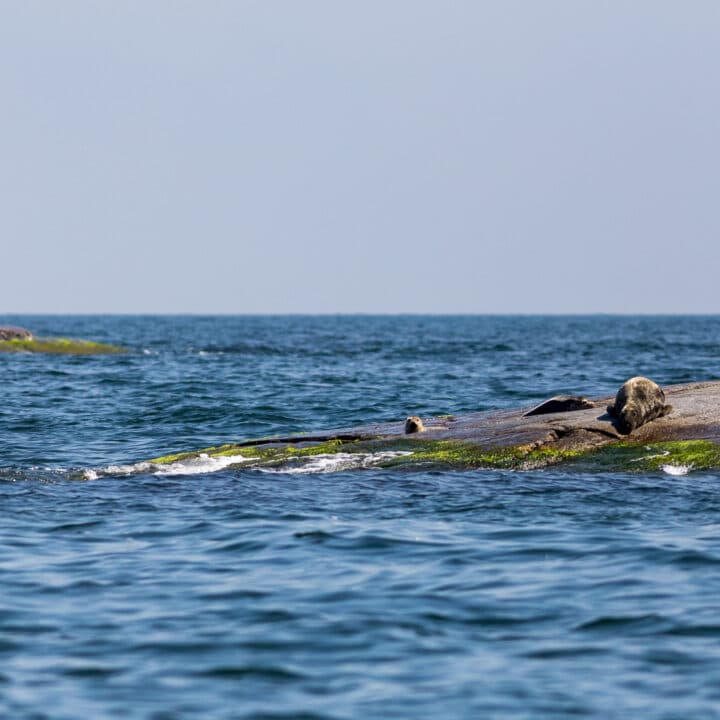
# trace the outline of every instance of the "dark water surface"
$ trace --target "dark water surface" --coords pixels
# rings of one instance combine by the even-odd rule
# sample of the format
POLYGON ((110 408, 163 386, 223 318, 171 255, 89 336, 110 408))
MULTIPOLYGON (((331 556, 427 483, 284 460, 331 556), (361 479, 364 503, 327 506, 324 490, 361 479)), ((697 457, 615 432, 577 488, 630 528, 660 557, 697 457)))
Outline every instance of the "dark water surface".
POLYGON ((429 415, 528 405, 557 393, 610 394, 630 375, 645 374, 663 384, 720 377, 720 317, 1 317, 0 322, 29 326, 39 334, 73 336, 123 344, 133 351, 123 356, 75 357, 0 354, 3 400, 0 412, 0 716, 11 718, 720 718, 720 479, 716 473, 582 474, 569 470, 440 472, 369 469, 308 473, 188 469, 187 474, 117 474, 86 481, 99 468, 128 465, 152 456, 259 436, 429 415))

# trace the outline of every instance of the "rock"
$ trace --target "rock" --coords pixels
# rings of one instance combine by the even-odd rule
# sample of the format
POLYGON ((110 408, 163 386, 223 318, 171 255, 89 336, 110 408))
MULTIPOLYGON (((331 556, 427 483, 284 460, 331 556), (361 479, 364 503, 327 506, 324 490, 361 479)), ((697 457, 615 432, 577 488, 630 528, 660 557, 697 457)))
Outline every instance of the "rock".
POLYGON ((18 339, 31 340, 35 336, 28 330, 23 328, 11 326, 0 326, 0 341, 18 339))
POLYGON ((0 326, 0 353, 32 353, 81 355, 110 354, 126 352, 124 348, 88 340, 66 338, 60 337, 39 337, 24 328, 8 326, 0 326))
POLYGON ((272 464, 295 463, 305 453, 355 453, 384 456, 390 451, 398 451, 386 461, 388 467, 428 466, 532 469, 565 462, 583 462, 586 470, 621 470, 629 472, 669 468, 668 474, 681 474, 688 469, 720 469, 720 380, 664 387, 665 395, 672 403, 674 412, 636 427, 630 436, 619 433, 612 416, 605 412, 605 406, 615 398, 607 397, 587 400, 591 407, 547 414, 528 414, 526 409, 490 411, 458 416, 425 419, 424 426, 433 432, 407 434, 398 422, 375 424, 303 435, 241 440, 236 443, 163 457, 150 461, 159 464, 180 458, 191 459, 203 454, 226 456, 234 452, 245 455, 242 468, 272 464))

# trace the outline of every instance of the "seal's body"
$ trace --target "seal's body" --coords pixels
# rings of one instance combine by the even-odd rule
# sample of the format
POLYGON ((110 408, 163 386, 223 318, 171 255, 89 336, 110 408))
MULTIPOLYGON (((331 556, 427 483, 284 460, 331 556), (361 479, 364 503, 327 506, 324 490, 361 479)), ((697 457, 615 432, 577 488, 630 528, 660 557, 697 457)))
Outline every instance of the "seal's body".
POLYGON ((411 416, 406 419, 405 426, 405 433, 408 434, 412 433, 421 432, 425 430, 422 420, 417 416, 411 416))
POLYGON ((644 424, 667 414, 672 410, 672 406, 665 403, 665 396, 663 390, 652 380, 642 377, 633 377, 624 383, 617 393, 614 404, 608 406, 607 411, 616 421, 616 426, 621 433, 628 434, 644 424))
POLYGON ((593 408, 595 406, 593 402, 583 397, 575 396, 555 396, 528 411, 523 415, 526 417, 537 415, 576 411, 593 408))

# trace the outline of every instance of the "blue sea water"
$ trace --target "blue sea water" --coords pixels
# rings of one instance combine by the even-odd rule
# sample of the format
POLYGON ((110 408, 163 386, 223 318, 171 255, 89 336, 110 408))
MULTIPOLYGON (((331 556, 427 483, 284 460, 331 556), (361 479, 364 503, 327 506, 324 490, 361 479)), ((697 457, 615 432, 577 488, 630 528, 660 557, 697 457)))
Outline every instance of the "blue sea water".
POLYGON ((0 322, 30 327, 38 334, 89 338, 130 347, 126 355, 89 357, 1 354, 2 400, 0 407, 0 718, 308 718, 330 720, 381 718, 720 718, 720 478, 717 473, 663 474, 588 473, 559 468, 528 472, 351 469, 340 472, 267 472, 238 468, 170 474, 121 470, 149 457, 246 438, 432 415, 531 405, 555 393, 610 395, 631 375, 646 374, 662 384, 720 378, 720 317, 225 317, 5 316, 0 322))

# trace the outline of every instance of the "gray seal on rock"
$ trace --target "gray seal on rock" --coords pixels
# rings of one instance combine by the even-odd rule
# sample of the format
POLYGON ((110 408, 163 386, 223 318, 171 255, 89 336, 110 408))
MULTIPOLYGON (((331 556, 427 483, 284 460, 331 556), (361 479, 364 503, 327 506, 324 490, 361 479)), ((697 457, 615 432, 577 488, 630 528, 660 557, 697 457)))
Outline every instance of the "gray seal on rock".
POLYGON ((411 416, 406 419, 405 424, 405 433, 408 434, 425 431, 424 425, 420 417, 416 416, 411 416))
POLYGON ((594 408, 594 403, 586 398, 578 396, 555 396, 528 411, 523 415, 526 417, 537 415, 568 412, 594 408))
POLYGON ((26 339, 28 340, 33 339, 33 334, 28 330, 23 328, 11 326, 0 326, 0 341, 16 339, 26 339))
POLYGON ((618 391, 614 403, 607 406, 607 412, 614 418, 617 429, 624 434, 628 434, 646 423, 670 413, 672 409, 671 405, 665 403, 665 396, 663 390, 653 381, 644 377, 633 377, 624 383, 618 391))

